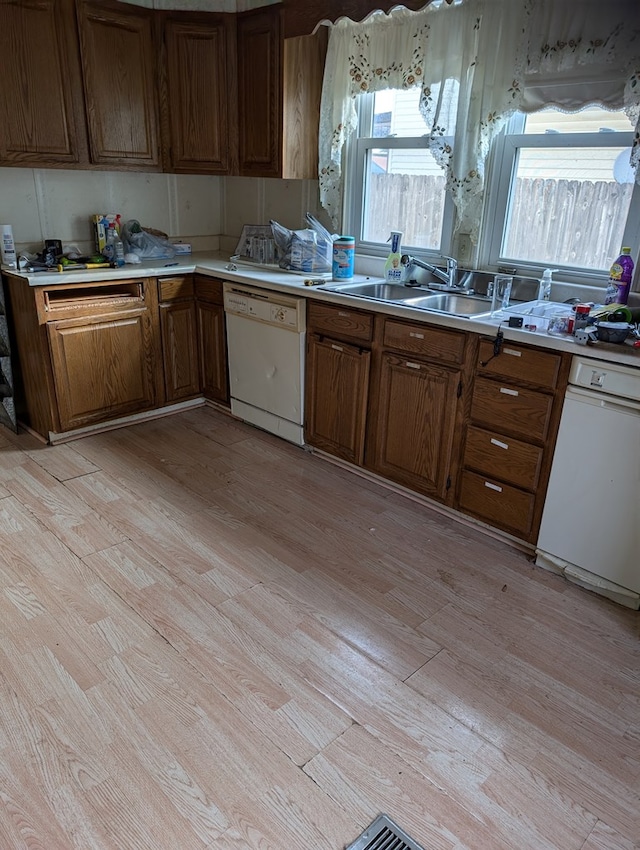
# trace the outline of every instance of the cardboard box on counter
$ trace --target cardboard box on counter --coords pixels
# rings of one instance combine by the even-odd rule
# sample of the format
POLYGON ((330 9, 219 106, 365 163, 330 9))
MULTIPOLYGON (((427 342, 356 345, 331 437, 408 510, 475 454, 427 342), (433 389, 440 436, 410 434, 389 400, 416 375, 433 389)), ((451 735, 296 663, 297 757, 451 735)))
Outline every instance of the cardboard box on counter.
POLYGON ((176 255, 183 255, 192 253, 192 247, 191 243, 175 242, 172 245, 175 251, 176 255))
POLYGON ((120 235, 120 226, 121 214, 94 214, 91 220, 93 225, 95 246, 98 253, 102 253, 106 243, 107 232, 111 223, 114 223, 119 235, 120 235))

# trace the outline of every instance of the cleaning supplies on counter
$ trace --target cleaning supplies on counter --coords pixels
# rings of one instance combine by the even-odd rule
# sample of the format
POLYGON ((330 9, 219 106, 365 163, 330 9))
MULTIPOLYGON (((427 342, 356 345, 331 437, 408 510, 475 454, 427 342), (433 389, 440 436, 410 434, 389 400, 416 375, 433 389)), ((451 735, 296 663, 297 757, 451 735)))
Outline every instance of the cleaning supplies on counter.
POLYGON ((550 301, 551 297, 552 277, 553 272, 557 270, 548 268, 544 270, 544 271, 539 283, 538 296, 538 300, 550 301))
POLYGON ((622 304, 627 304, 634 268, 634 263, 630 255, 631 249, 628 247, 623 247, 620 255, 611 266, 608 285, 606 289, 605 304, 615 303, 622 304))
POLYGON ((4 224, 0 226, 0 245, 1 263, 5 268, 12 269, 17 269, 17 258, 13 236, 12 225, 4 224))
POLYGON ((352 280, 354 273, 355 245, 355 238, 351 236, 341 236, 333 241, 332 274, 333 281, 343 282, 352 280))
POLYGON ((384 277, 387 282, 394 283, 402 283, 403 268, 401 264, 401 241, 403 233, 399 231, 391 231, 390 238, 386 241, 391 242, 391 249, 386 261, 384 269, 384 277))

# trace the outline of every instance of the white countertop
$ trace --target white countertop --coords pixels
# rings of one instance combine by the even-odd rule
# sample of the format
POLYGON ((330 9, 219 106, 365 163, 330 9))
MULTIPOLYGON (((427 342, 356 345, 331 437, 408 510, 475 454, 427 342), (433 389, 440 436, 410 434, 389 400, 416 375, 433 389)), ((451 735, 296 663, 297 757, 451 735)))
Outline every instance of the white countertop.
MULTIPOLYGON (((232 270, 229 256, 218 253, 196 253, 177 257, 172 260, 154 260, 115 269, 99 269, 57 273, 28 273, 4 272, 21 278, 30 286, 45 286, 83 282, 128 279, 153 276, 158 277, 197 273, 231 281, 348 306, 354 309, 363 309, 436 325, 488 335, 493 335, 499 324, 498 319, 481 319, 461 317, 427 311, 397 304, 366 299, 320 290, 315 286, 305 285, 305 280, 315 279, 319 276, 295 274, 235 262, 232 270)), ((545 332, 511 328, 503 323, 501 327, 506 340, 531 344, 550 349, 640 368, 640 349, 634 349, 629 343, 613 344, 598 342, 586 346, 577 344, 572 337, 550 335, 545 332)), ((351 282, 381 279, 371 276, 355 275, 351 282)))

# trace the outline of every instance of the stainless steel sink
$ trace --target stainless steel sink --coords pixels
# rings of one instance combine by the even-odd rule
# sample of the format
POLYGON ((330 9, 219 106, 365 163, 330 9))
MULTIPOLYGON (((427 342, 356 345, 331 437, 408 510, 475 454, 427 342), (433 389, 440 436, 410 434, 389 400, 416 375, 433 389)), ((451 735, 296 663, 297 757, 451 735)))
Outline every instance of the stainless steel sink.
POLYGON ((490 312, 490 299, 485 297, 476 297, 458 292, 430 292, 428 288, 416 287, 411 287, 400 284, 373 282, 368 282, 348 284, 324 284, 318 288, 321 289, 355 297, 367 298, 392 303, 400 303, 408 307, 434 311, 460 316, 475 316, 490 312))
POLYGON ((317 288, 352 296, 368 298, 385 301, 405 301, 406 299, 416 297, 416 293, 421 293, 426 294, 427 290, 408 287, 401 284, 396 284, 384 282, 364 282, 366 283, 343 284, 332 285, 328 284, 323 285, 317 288))
POLYGON ((408 306, 462 316, 477 316, 490 312, 491 301, 487 298, 481 298, 455 293, 440 293, 430 295, 405 299, 404 303, 408 306))

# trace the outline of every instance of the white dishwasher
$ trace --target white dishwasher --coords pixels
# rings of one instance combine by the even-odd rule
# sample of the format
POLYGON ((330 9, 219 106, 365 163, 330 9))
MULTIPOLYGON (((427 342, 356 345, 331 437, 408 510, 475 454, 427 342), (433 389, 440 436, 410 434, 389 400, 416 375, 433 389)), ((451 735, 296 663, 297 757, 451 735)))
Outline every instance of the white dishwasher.
POLYGON ((536 563, 564 575, 571 580, 636 610, 640 604, 640 368, 574 356, 561 419, 536 552, 536 563))
POLYGON ((225 281, 223 288, 227 336, 231 405, 231 412, 241 419, 299 445, 304 445, 303 424, 304 402, 304 362, 306 322, 305 299, 225 281))

